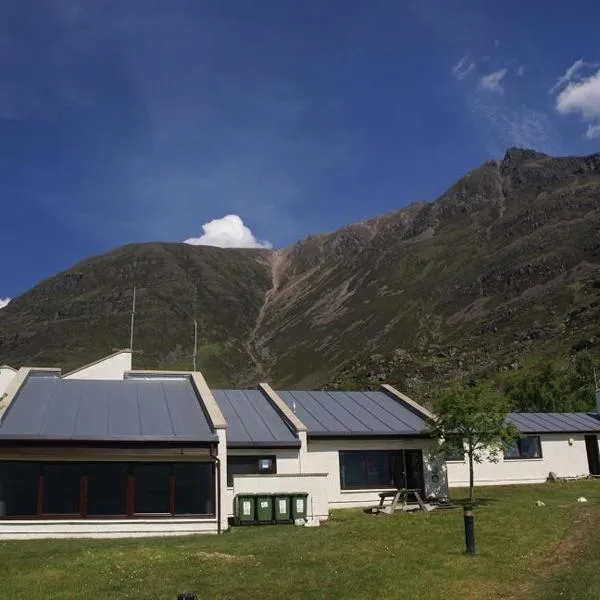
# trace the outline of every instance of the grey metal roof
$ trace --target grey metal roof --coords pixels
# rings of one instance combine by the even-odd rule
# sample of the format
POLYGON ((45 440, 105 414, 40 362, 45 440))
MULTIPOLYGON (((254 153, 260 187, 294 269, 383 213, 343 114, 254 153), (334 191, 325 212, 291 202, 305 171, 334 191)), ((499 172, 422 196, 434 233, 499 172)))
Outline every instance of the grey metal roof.
POLYGON ((260 390, 212 390, 213 395, 227 422, 227 445, 233 447, 300 447, 299 440, 288 426, 286 422, 260 390))
POLYGON ((590 413, 509 413, 507 420, 512 423, 523 433, 596 432, 600 432, 600 421, 599 417, 590 413))
POLYGON ((278 391, 277 393, 307 427, 308 435, 315 436, 367 436, 390 435, 418 435, 426 433, 427 425, 426 421, 386 394, 378 391, 355 391, 351 392, 337 391, 278 391))
POLYGON ((158 378, 130 378, 123 380, 88 380, 64 379, 52 374, 37 374, 29 376, 8 408, 0 425, 0 439, 26 439, 110 441, 168 441, 211 442, 217 440, 205 415, 202 405, 189 378, 184 377, 158 378))

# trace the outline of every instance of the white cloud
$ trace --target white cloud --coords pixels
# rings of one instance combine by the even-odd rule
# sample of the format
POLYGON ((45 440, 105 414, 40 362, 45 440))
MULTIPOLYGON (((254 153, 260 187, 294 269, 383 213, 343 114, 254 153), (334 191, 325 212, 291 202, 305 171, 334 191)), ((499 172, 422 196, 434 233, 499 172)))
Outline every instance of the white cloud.
POLYGON ((489 74, 481 77, 479 81, 479 87, 486 90, 499 93, 503 92, 503 88, 501 83, 507 72, 507 69, 503 68, 489 74))
POLYGON ((226 248, 272 248, 272 244, 268 241, 264 240, 258 240, 249 228, 245 226, 242 219, 237 215, 230 214, 219 219, 215 219, 202 225, 203 233, 200 237, 185 239, 184 243, 195 245, 199 245, 214 246, 226 248))
POLYGON ((550 90, 550 94, 554 93, 557 90, 566 83, 570 83, 576 77, 578 73, 586 64, 581 58, 572 64, 566 71, 555 83, 550 90))
POLYGON ((468 55, 464 55, 451 69, 451 74, 460 80, 464 79, 475 67, 475 64, 471 61, 469 61, 468 55))
POLYGON ((600 123, 598 123, 593 125, 591 124, 589 125, 587 130, 586 133, 586 137, 589 139, 600 137, 600 123))
POLYGON ((524 65, 520 65, 517 70, 516 73, 517 76, 523 76, 525 72, 526 68, 527 67, 523 64, 524 65))
POLYGON ((12 299, 8 297, 6 298, 0 298, 0 309, 6 307, 11 300, 12 299))
MULTIPOLYGON (((583 78, 579 77, 576 81, 572 80, 573 74, 570 75, 569 83, 558 95, 556 99, 556 109, 558 113, 562 115, 571 114, 580 114, 583 120, 589 123, 586 135, 589 139, 600 136, 600 69, 595 74, 583 78)), ((568 73, 573 67, 566 72, 568 73)))

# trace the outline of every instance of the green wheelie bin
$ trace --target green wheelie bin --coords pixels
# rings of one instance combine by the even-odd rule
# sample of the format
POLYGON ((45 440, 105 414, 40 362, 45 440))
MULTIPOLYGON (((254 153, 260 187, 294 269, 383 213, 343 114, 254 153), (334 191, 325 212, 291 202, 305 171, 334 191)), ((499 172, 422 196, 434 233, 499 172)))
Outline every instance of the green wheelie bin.
POLYGON ((280 495, 276 495, 274 499, 274 511, 275 519, 276 523, 292 523, 291 512, 291 496, 288 494, 282 494, 280 495))
POLYGON ((273 502, 274 496, 266 494, 256 495, 256 512, 257 522, 260 524, 266 524, 274 522, 273 506, 273 502))
POLYGON ((257 522, 256 505, 256 499, 254 495, 246 494, 239 494, 235 500, 235 520, 237 524, 242 525, 254 524, 257 522))
POLYGON ((301 519, 307 519, 307 503, 308 493, 296 493, 291 495, 291 516, 292 520, 301 519))

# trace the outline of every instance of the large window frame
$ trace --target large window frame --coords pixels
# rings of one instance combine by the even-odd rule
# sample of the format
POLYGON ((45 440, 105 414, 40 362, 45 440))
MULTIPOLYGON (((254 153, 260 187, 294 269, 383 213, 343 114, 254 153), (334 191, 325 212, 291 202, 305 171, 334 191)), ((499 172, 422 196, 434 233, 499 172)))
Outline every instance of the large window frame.
POLYGON ((504 450, 504 460, 541 460, 543 457, 541 439, 539 435, 529 435, 518 439, 509 448, 504 450), (533 440, 535 440, 533 450, 530 449, 530 445, 533 440))
POLYGON ((402 454, 402 450, 344 450, 339 453, 340 490, 349 490, 376 489, 378 490, 394 488, 394 460, 404 460, 402 454), (346 469, 349 467, 344 463, 352 460, 360 460, 363 477, 363 482, 355 484, 347 484, 346 469), (373 466, 386 455, 388 463, 388 483, 384 483, 380 480, 375 481, 373 474, 373 466))
POLYGON ((227 460, 227 487, 232 488, 234 475, 252 475, 277 474, 277 461, 275 455, 246 455, 228 455, 227 460), (236 467, 243 467, 243 470, 235 472, 236 467))
POLYGON ((216 514, 216 464, 211 461, 137 461, 133 462, 117 461, 36 461, 0 460, 0 467, 6 464, 19 464, 36 465, 38 469, 32 469, 32 477, 36 479, 35 486, 36 514, 16 514, 8 515, 0 514, 0 520, 21 519, 95 519, 176 518, 214 518, 216 514), (126 510, 117 514, 88 514, 89 500, 89 483, 90 467, 97 465, 120 465, 125 467, 124 505, 126 510), (136 512, 136 467, 155 465, 168 468, 168 512, 136 512), (46 512, 45 507, 46 493, 50 485, 48 473, 57 467, 67 466, 79 469, 79 495, 77 505, 77 512, 66 511, 62 512, 58 511, 46 512), (201 503, 213 509, 209 512, 177 512, 177 504, 189 506, 189 502, 179 502, 176 493, 177 488, 183 493, 190 488, 190 482, 194 483, 194 477, 189 477, 189 472, 184 475, 185 466, 200 467, 199 474, 203 474, 202 483, 206 482, 205 486, 196 486, 195 492, 200 494, 208 485, 208 491, 201 503), (182 475, 179 487, 175 471, 180 471, 182 475), (206 472, 202 472, 202 465, 206 465, 206 472))

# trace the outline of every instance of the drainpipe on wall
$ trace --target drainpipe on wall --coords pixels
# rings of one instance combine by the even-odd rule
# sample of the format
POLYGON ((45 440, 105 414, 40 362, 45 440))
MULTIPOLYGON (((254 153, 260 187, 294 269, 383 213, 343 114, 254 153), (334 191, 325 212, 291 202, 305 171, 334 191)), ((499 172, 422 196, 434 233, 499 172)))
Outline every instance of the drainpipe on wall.
POLYGON ((221 483, 220 478, 221 462, 217 455, 213 454, 214 450, 214 447, 211 447, 211 455, 214 459, 216 467, 216 471, 217 493, 217 497, 216 501, 217 505, 216 515, 217 519, 217 532, 219 536, 221 533, 221 483))

